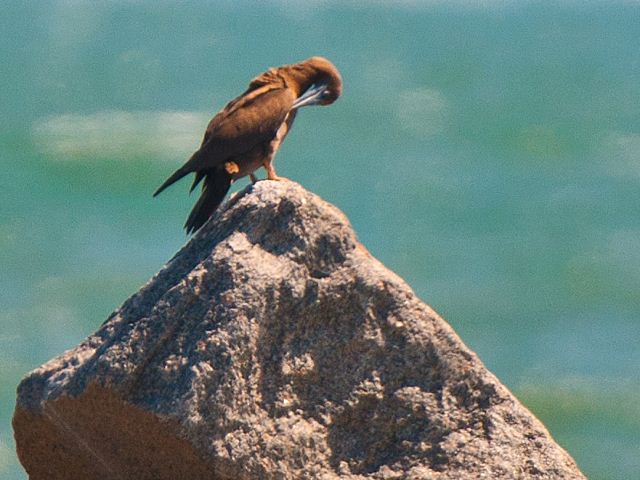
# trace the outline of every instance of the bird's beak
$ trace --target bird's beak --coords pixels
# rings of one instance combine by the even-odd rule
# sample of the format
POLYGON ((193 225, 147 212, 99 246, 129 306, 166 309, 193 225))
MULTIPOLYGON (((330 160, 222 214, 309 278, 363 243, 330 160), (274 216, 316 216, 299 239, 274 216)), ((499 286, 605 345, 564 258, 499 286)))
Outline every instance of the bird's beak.
POLYGON ((304 106, 315 105, 319 104, 323 98, 323 94, 325 93, 327 85, 323 83, 317 85, 313 85, 292 104, 292 109, 296 109, 304 106))

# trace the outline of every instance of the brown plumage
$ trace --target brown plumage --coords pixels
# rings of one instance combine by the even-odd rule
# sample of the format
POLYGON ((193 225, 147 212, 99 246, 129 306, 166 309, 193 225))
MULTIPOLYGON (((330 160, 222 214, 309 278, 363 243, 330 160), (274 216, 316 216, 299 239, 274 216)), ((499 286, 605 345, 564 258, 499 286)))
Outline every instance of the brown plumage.
POLYGON ((330 105, 341 95, 342 84, 341 75, 332 63, 321 57, 312 57, 299 63, 272 68, 255 78, 244 93, 229 103, 209 122, 201 146, 182 167, 175 172, 159 187, 154 196, 188 174, 194 172, 195 176, 191 191, 203 180, 202 193, 185 223, 187 233, 195 232, 204 224, 220 204, 234 181, 249 174, 255 183, 254 171, 261 167, 266 168, 268 180, 280 180, 275 171, 273 163, 276 152, 289 131, 299 108, 310 105, 330 105))

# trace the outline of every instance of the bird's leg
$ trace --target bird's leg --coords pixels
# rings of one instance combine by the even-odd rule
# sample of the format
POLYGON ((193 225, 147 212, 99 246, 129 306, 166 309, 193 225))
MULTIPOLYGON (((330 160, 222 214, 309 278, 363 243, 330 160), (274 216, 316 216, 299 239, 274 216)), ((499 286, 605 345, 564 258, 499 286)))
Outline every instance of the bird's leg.
POLYGON ((254 173, 250 173, 250 177, 252 184, 255 184, 258 180, 258 179, 254 173))
POLYGON ((272 158, 270 158, 264 162, 264 168, 266 169, 267 173, 267 179, 269 180, 278 181, 289 180, 284 177, 279 177, 276 173, 274 166, 273 168, 272 158))

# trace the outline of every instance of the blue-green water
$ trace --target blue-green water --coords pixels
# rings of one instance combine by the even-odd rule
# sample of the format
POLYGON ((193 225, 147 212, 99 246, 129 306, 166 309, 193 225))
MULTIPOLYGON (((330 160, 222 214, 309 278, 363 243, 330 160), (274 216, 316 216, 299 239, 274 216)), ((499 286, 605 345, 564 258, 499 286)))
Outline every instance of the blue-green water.
POLYGON ((186 240, 180 228, 194 199, 187 196, 188 183, 179 184, 155 200, 150 192, 197 147, 208 118, 265 68, 321 54, 338 64, 345 81, 344 95, 333 107, 303 110, 277 159, 278 172, 303 184, 344 210, 370 251, 407 280, 423 299, 435 307, 487 364, 545 424, 591 479, 634 479, 640 473, 640 4, 634 2, 405 1, 401 2, 335 1, 202 2, 135 1, 86 2, 81 1, 4 2, 0 19, 0 399, 0 478, 26 478, 15 457, 10 422, 17 384, 24 373, 75 344, 96 329, 109 313, 153 274, 186 240))

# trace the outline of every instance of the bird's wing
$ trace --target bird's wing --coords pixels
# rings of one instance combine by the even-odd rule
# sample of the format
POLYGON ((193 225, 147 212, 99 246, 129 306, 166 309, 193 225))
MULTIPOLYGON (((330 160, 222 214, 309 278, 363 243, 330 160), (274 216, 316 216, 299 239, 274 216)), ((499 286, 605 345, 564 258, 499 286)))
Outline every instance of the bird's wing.
MULTIPOLYGON (((168 187, 188 174, 218 167, 231 158, 240 156, 250 151, 260 144, 272 140, 287 116, 295 100, 295 92, 285 87, 284 83, 272 83, 260 85, 254 81, 246 92, 231 102, 211 120, 207 128, 202 145, 183 166, 176 171, 154 192, 154 197, 168 187)), ((191 189, 193 189, 204 176, 198 174, 191 189)))
POLYGON ((285 88, 268 85, 246 93, 229 104, 210 121, 206 131, 199 155, 193 158, 193 164, 189 165, 190 171, 214 167, 223 163, 232 157, 241 155, 253 149, 256 145, 272 139, 285 119, 295 99, 295 93, 285 88))

